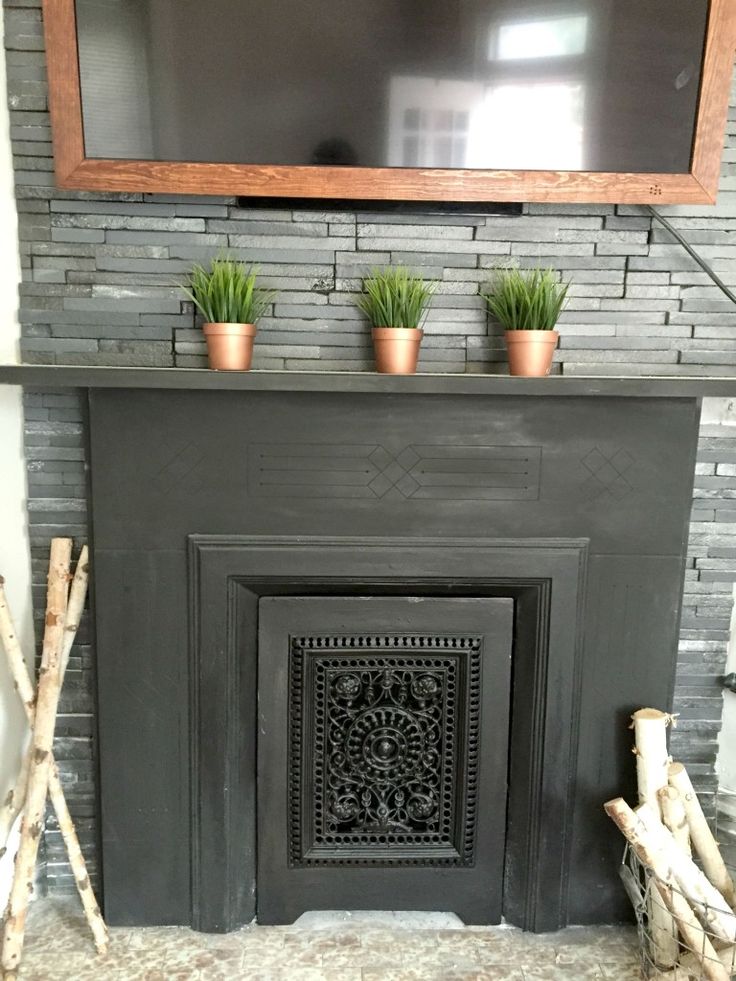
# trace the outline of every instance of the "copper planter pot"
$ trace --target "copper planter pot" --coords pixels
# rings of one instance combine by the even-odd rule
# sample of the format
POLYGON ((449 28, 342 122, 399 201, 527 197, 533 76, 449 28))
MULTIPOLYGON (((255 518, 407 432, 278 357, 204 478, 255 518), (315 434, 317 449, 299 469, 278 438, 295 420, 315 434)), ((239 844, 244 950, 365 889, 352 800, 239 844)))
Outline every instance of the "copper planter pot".
POLYGON ((510 374, 515 376, 542 377, 550 373, 553 355, 559 339, 559 333, 554 330, 512 330, 504 332, 507 346, 510 374))
POLYGON ((213 323, 205 323, 203 329, 207 344, 209 367, 218 370, 224 370, 245 371, 250 369, 252 358, 254 340, 257 330, 255 324, 213 323))
POLYGON ((403 374, 411 374, 416 372, 418 357, 423 331, 419 328, 372 327, 372 332, 376 365, 378 373, 403 374))

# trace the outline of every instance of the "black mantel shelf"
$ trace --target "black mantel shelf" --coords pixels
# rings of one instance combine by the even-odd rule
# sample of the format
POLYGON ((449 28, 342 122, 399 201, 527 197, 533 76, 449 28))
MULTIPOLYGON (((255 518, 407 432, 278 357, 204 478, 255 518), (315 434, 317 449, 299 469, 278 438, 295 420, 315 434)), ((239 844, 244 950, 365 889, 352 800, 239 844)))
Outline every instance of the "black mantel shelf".
POLYGON ((736 377, 592 376, 525 378, 500 375, 434 373, 396 376, 367 372, 273 371, 219 372, 206 369, 35 365, 0 365, 0 384, 46 388, 181 389, 227 391, 256 391, 468 395, 495 396, 584 396, 649 398, 654 397, 677 398, 736 397, 736 377))

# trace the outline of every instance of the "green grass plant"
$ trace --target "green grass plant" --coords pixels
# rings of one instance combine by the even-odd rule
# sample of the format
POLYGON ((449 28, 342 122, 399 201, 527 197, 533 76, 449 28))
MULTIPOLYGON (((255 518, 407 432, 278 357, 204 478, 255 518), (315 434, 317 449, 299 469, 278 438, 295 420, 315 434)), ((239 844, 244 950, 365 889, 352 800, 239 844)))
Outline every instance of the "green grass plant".
POLYGON ((373 270, 371 274, 363 280, 363 292, 356 300, 356 305, 367 317, 374 327, 417 328, 421 326, 427 314, 434 293, 438 284, 434 282, 428 282, 412 273, 408 269, 399 266, 373 270))
POLYGON ((277 293, 257 287, 257 267, 248 267, 243 263, 225 257, 212 260, 209 269, 198 264, 194 266, 186 284, 181 287, 207 323, 257 324, 277 293))
POLYGON ((560 281, 553 269, 534 269, 525 271, 514 268, 497 270, 493 280, 482 294, 490 313, 505 330, 553 330, 566 303, 570 283, 560 281))

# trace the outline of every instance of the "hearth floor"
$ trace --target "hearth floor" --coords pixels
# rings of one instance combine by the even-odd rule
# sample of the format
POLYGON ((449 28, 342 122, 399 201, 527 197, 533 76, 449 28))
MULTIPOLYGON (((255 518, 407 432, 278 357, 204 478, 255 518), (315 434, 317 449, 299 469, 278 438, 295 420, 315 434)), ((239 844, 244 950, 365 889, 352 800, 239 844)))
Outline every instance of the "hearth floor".
POLYGON ((552 935, 531 935, 512 928, 461 928, 453 916, 417 914, 310 914, 297 925, 286 927, 251 926, 227 935, 203 935, 184 928, 112 928, 110 951, 104 958, 96 956, 77 905, 72 899, 48 898, 32 904, 20 981, 306 981, 542 981, 602 979, 609 981, 634 981, 640 977, 636 957, 636 937, 634 929, 609 927, 571 928, 552 935))

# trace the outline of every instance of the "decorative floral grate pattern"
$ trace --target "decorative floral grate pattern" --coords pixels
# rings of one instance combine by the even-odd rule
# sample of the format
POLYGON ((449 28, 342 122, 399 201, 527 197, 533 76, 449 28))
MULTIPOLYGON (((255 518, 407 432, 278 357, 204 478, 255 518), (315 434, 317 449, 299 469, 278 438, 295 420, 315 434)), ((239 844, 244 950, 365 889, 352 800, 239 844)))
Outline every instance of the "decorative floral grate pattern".
POLYGON ((291 864, 471 864, 473 856, 479 715, 481 641, 477 638, 410 636, 293 638, 290 665, 290 750, 291 864))

